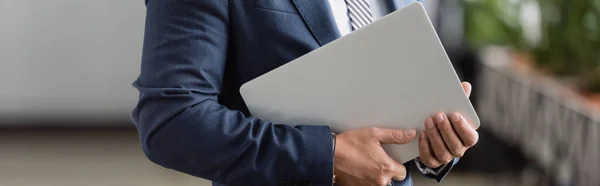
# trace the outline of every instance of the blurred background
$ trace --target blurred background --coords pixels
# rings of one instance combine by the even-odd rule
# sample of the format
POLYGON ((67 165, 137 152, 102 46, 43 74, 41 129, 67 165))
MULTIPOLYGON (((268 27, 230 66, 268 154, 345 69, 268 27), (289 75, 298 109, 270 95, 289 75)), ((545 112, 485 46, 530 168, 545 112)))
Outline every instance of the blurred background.
MULTIPOLYGON (((0 186, 78 186, 82 185, 113 186, 127 185, 166 186, 211 185, 206 181, 162 168, 149 162, 142 153, 135 128, 130 121, 130 113, 137 100, 137 91, 130 86, 139 72, 145 8, 142 1, 105 0, 101 1, 83 0, 0 0, 0 186)), ((427 10, 456 69, 462 79, 473 83, 475 88, 472 100, 481 118, 480 142, 468 152, 442 185, 527 185, 586 186, 600 185, 600 64, 600 0, 425 0, 427 10)), ((415 185, 437 185, 432 181, 415 175, 415 185)))

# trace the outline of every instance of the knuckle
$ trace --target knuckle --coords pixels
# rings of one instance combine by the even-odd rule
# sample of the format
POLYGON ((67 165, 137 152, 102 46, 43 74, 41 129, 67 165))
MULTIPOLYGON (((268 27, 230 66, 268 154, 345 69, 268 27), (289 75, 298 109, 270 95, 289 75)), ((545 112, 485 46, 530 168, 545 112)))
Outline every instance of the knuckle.
POLYGON ((401 180, 407 179, 406 178, 406 173, 404 172, 401 176, 397 177, 401 180))
POLYGON ((379 167, 379 171, 381 175, 387 175, 394 171, 395 167, 395 166, 390 163, 381 163, 379 167))
POLYGON ((474 137, 468 140, 465 140, 465 145, 469 147, 471 147, 475 145, 477 143, 478 139, 478 136, 477 133, 474 137))
POLYGON ((375 181, 377 185, 383 186, 388 184, 392 181, 389 178, 382 176, 380 177, 375 181))
POLYGON ((393 139, 397 140, 401 140, 404 139, 404 133, 402 131, 398 130, 393 130, 392 135, 393 139))
POLYGON ((462 157, 464 154, 464 149, 462 148, 457 148, 452 150, 452 154, 456 157, 462 157))
POLYGON ((397 168, 397 172, 406 173, 406 168, 407 167, 401 166, 397 168))
MULTIPOLYGON (((399 173, 394 176, 390 178, 390 182, 391 180, 400 181, 405 180, 407 175, 406 174, 405 172, 401 172, 403 173, 399 173)), ((389 185, 389 182, 388 183, 389 185)))
POLYGON ((440 160, 442 164, 445 164, 449 162, 453 159, 452 155, 449 154, 449 153, 445 153, 437 156, 438 160, 440 160))
POLYGON ((374 127, 370 127, 365 129, 366 133, 366 137, 367 136, 371 138, 377 138, 382 135, 381 134, 381 133, 379 129, 374 127))
POLYGON ((431 138, 431 139, 438 138, 439 136, 439 134, 437 130, 428 130, 427 132, 427 136, 431 138))
POLYGON ((441 160, 443 161, 442 164, 446 164, 451 162, 454 158, 453 156, 446 156, 445 159, 441 160))
POLYGON ((407 172, 405 168, 406 167, 402 167, 400 168, 399 168, 395 174, 396 175, 398 176, 399 175, 401 179, 407 178, 406 177, 406 172, 407 172))
POLYGON ((434 160, 431 160, 423 162, 425 165, 431 168, 436 168, 440 166, 441 164, 438 162, 434 160))
POLYGON ((379 135, 380 132, 379 128, 374 127, 370 127, 366 129, 367 132, 375 136, 379 135))
POLYGON ((438 127, 441 133, 442 132, 453 132, 453 128, 451 126, 448 122, 443 122, 439 124, 438 127))

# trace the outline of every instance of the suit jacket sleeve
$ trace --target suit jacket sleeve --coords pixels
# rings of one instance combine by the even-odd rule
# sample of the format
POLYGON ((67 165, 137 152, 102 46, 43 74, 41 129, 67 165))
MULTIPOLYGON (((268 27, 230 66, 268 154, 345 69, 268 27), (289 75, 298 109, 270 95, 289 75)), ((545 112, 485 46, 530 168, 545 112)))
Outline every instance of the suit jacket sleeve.
POLYGON ((141 73, 134 85, 140 92, 138 104, 132 115, 139 132, 144 152, 150 160, 162 166, 192 175, 224 184, 239 185, 278 185, 285 182, 302 182, 317 185, 331 185, 333 166, 333 147, 330 129, 325 126, 304 126, 292 127, 285 125, 278 125, 255 118, 245 116, 242 112, 231 110, 218 103, 228 49, 228 21, 228 0, 147 0, 147 16, 144 40, 141 73))

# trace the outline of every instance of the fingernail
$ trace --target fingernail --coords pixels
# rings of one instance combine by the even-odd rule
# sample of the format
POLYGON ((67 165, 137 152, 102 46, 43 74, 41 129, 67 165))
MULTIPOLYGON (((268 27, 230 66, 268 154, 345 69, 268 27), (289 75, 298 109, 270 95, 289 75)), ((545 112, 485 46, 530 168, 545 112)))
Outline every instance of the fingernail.
POLYGON ((444 119, 444 115, 441 113, 437 113, 435 118, 436 122, 442 122, 444 119))
POLYGON ((458 113, 453 113, 451 117, 452 120, 455 121, 459 121, 460 119, 460 117, 458 113))
POLYGON ((416 130, 412 129, 408 130, 406 130, 404 131, 406 136, 409 137, 414 137, 416 134, 416 130))
POLYGON ((425 139, 426 138, 426 134, 423 130, 421 133, 420 131, 420 137, 421 139, 425 139))
POLYGON ((434 126, 432 118, 428 118, 425 123, 425 127, 428 129, 432 129, 434 126))

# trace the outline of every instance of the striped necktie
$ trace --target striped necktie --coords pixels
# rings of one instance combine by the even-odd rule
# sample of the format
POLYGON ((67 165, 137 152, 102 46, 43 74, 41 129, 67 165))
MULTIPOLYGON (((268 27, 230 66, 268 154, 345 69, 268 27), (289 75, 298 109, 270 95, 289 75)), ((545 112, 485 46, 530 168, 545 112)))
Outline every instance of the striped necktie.
POLYGON ((367 0, 345 0, 347 7, 351 25, 353 30, 356 30, 373 22, 372 17, 372 13, 370 9, 370 6, 367 0))

